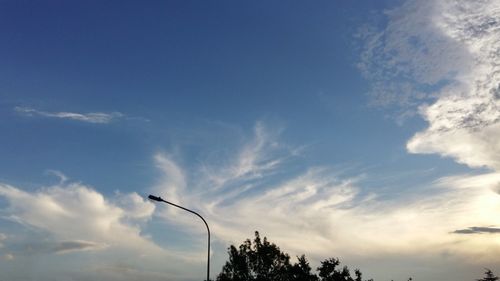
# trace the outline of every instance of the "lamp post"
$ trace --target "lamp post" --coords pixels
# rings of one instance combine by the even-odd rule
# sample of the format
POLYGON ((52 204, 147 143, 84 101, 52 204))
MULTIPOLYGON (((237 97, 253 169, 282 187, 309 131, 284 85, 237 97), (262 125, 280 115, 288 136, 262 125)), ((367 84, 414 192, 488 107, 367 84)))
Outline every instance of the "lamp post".
POLYGON ((203 221, 207 229, 208 235, 208 242, 207 267, 207 277, 206 281, 210 281, 209 277, 210 273, 210 230, 208 225, 204 218, 199 214, 196 212, 186 208, 173 203, 167 201, 158 196, 150 195, 147 197, 151 200, 165 203, 176 207, 196 215, 197 216, 203 221))

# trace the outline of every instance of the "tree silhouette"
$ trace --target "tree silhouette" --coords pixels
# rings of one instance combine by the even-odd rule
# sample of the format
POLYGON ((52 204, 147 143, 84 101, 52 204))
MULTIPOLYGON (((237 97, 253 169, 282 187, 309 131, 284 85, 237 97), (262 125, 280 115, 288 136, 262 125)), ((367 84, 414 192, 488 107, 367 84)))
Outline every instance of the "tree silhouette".
POLYGON ((362 281, 362 274, 360 270, 355 270, 356 279, 353 279, 347 266, 341 267, 343 269, 337 268, 340 264, 339 259, 335 258, 331 258, 325 260, 321 262, 321 266, 318 267, 319 275, 321 281, 362 281))
POLYGON ((499 279, 499 277, 495 276, 491 270, 487 268, 485 270, 485 277, 481 279, 477 279, 477 281, 495 281, 499 279))
POLYGON ((298 262, 291 267, 290 272, 290 280, 297 281, 318 281, 318 277, 314 274, 311 273, 311 268, 304 254, 303 256, 297 257, 298 261, 298 262))
POLYGON ((362 281, 362 276, 361 271, 355 270, 356 280, 352 277, 347 266, 339 268, 340 262, 337 258, 331 258, 323 261, 318 269, 319 273, 319 277, 311 271, 309 263, 304 255, 297 257, 297 263, 291 264, 289 255, 281 251, 279 247, 274 244, 269 242, 265 236, 262 240, 258 232, 255 232, 255 237, 252 242, 249 238, 237 248, 233 244, 228 248, 229 259, 223 267, 221 272, 217 277, 216 281, 362 281))
MULTIPOLYGON (((279 248, 273 243, 268 242, 267 238, 261 239, 259 233, 255 231, 255 236, 253 243, 248 238, 238 249, 234 246, 230 246, 229 251, 229 259, 223 267, 222 272, 218 275, 217 280, 221 281, 288 281, 293 268, 290 263, 290 258, 288 254, 281 252, 279 248)), ((298 266, 295 270, 306 269, 307 262, 302 267, 298 266)))

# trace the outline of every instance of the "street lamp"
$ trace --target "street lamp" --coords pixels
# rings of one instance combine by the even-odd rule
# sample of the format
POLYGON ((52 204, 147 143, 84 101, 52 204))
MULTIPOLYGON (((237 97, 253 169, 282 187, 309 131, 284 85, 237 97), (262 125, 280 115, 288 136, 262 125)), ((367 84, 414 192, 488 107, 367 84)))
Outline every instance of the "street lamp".
POLYGON ((196 212, 186 208, 173 203, 167 201, 158 196, 150 195, 147 197, 151 200, 166 203, 186 211, 194 214, 200 218, 204 223, 207 229, 208 235, 208 244, 207 265, 207 277, 206 281, 209 281, 210 269, 210 230, 208 225, 204 218, 199 214, 196 212))

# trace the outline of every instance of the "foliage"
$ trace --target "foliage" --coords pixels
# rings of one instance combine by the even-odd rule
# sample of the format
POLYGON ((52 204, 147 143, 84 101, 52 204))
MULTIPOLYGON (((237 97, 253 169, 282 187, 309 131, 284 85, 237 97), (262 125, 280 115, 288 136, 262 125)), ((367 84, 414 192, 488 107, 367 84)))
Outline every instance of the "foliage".
POLYGON ((223 267, 221 272, 217 277, 217 281, 362 281, 361 277, 362 273, 358 270, 355 271, 355 280, 351 275, 349 269, 345 266, 341 269, 336 268, 340 265, 339 260, 331 258, 322 262, 320 267, 318 267, 319 277, 313 273, 308 261, 304 255, 297 257, 297 263, 291 264, 289 255, 281 251, 279 247, 274 244, 269 242, 266 237, 260 238, 259 232, 255 232, 255 237, 252 242, 249 238, 237 248, 232 245, 228 248, 229 259, 223 267))
MULTIPOLYGON (((255 232, 255 238, 253 242, 248 239, 237 249, 234 245, 229 248, 229 260, 223 267, 222 271, 217 278, 218 281, 264 281, 268 280, 285 281, 290 280, 289 276, 293 267, 290 263, 290 258, 288 254, 281 252, 279 248, 273 243, 269 243, 266 237, 262 240, 258 232, 255 232)), ((296 270, 300 271, 300 265, 296 270)))
POLYGON ((496 276, 495 276, 491 270, 486 268, 485 271, 485 277, 481 279, 477 279, 477 281, 496 281, 500 278, 496 276))

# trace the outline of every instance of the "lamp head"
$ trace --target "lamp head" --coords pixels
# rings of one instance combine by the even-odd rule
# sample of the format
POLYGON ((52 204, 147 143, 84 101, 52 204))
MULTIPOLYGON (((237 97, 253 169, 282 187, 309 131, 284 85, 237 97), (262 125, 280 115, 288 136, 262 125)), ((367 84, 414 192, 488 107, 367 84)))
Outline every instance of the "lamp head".
POLYGON ((159 201, 160 202, 164 200, 161 198, 162 197, 151 195, 150 195, 147 197, 151 200, 155 201, 159 201))

